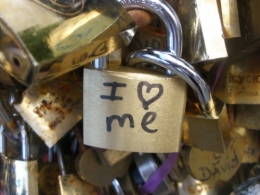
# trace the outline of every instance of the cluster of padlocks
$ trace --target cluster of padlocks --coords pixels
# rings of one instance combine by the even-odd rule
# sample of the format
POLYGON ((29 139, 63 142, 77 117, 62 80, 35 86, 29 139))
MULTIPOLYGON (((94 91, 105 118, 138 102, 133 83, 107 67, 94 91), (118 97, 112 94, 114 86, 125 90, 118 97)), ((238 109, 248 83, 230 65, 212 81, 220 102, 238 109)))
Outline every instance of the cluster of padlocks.
POLYGON ((260 169, 259 158, 260 100, 260 55, 259 50, 260 38, 260 24, 258 20, 260 4, 259 0, 12 0, 0 0, 0 7, 0 164, 0 195, 136 195, 140 194, 167 195, 253 195, 260 194, 260 169))

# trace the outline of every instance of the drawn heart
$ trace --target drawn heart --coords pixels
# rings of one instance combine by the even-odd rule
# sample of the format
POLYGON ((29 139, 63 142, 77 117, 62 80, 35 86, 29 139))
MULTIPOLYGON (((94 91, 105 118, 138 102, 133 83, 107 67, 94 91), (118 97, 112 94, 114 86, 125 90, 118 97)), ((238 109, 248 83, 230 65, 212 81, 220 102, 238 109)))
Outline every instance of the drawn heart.
POLYGON ((153 103, 159 99, 162 95, 164 90, 162 85, 160 84, 151 84, 145 81, 143 81, 139 83, 137 87, 137 91, 139 100, 141 101, 144 109, 147 110, 149 109, 149 105, 153 103), (151 99, 147 100, 144 99, 142 89, 145 85, 146 87, 146 93, 150 93, 153 88, 158 88, 159 90, 157 94, 153 97, 151 99))

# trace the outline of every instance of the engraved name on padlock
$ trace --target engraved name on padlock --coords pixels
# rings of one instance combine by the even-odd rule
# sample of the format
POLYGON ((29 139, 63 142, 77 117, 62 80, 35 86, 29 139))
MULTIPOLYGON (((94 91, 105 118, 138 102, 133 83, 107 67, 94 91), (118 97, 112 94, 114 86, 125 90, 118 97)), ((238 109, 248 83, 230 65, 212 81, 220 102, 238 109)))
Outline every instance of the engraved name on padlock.
POLYGON ((3 69, 22 83, 26 85, 36 84, 48 81, 79 67, 82 66, 98 57, 102 56, 129 44, 135 32, 135 25, 131 17, 119 3, 115 1, 102 1, 88 2, 82 1, 74 2, 69 5, 37 0, 32 1, 28 0, 23 0, 19 1, 14 4, 7 0, 3 0, 0 4, 0 13, 1 17, 0 24, 0 41, 1 45, 0 54, 0 64, 3 69), (69 9, 64 9, 65 5, 69 9))

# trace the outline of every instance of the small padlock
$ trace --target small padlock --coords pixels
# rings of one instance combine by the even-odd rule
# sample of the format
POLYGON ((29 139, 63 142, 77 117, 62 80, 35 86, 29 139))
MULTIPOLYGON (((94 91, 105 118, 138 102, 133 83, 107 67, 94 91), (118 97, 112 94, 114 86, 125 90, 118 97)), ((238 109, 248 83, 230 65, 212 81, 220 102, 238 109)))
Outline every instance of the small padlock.
POLYGON ((228 104, 234 104, 235 118, 235 125, 238 127, 244 127, 248 129, 260 129, 260 125, 259 120, 257 120, 260 115, 259 109, 260 102, 259 98, 260 90, 259 84, 260 80, 260 69, 258 65, 260 61, 259 52, 258 52, 246 57, 246 58, 231 62, 227 63, 224 67, 217 81, 217 76, 220 72, 220 67, 215 66, 211 69, 209 73, 208 78, 210 85, 214 86, 212 90, 212 94, 219 98, 224 102, 228 104))
POLYGON ((227 57, 227 53, 224 39, 223 38, 223 33, 219 14, 218 10, 217 1, 198 0, 192 1, 181 0, 177 0, 171 4, 176 11, 181 23, 183 32, 183 52, 182 57, 187 61, 192 64, 197 63, 203 61, 213 60, 222 58, 227 57))
MULTIPOLYGON (((135 153, 134 156, 134 161, 137 169, 132 173, 132 176, 138 186, 142 185, 146 182, 148 181, 148 180, 156 170, 157 170, 158 166, 152 154, 146 153, 135 153)), ((175 194, 176 191, 175 190, 171 184, 171 182, 168 177, 164 177, 162 181, 156 188, 153 192, 152 194, 155 195, 171 195, 175 194)))
POLYGON ((18 121, 18 126, 20 130, 21 140, 21 160, 10 159, 6 159, 6 163, 5 164, 6 168, 2 173, 4 177, 4 187, 8 195, 9 194, 20 194, 33 195, 38 194, 38 164, 37 160, 30 160, 29 142, 28 139, 27 130, 25 125, 23 121, 18 121))
POLYGON ((231 143, 230 143, 226 153, 222 154, 223 153, 216 153, 195 148, 190 148, 188 147, 181 152, 185 167, 188 171, 190 175, 196 179, 205 183, 213 185, 220 180, 224 181, 228 181, 236 172, 240 166, 244 155, 244 151, 245 145, 243 138, 239 133, 233 132, 232 137, 231 143))
POLYGON ((222 101, 216 100, 212 98, 210 90, 208 86, 202 78, 195 71, 190 64, 185 61, 177 56, 173 54, 166 52, 162 52, 152 49, 147 49, 141 51, 133 52, 129 55, 127 61, 130 66, 140 63, 149 63, 158 65, 170 70, 175 73, 180 77, 184 79, 190 86, 196 94, 199 101, 199 105, 198 108, 188 110, 189 106, 186 110, 183 125, 184 134, 183 140, 185 144, 194 146, 195 147, 211 151, 221 152, 225 152, 228 144, 230 142, 229 127, 225 105, 222 101), (210 131, 208 130, 212 128, 212 132, 207 134, 207 139, 211 136, 211 142, 206 142, 208 143, 201 142, 201 136, 210 131), (189 134, 194 135, 189 137, 189 134), (210 127, 212 126, 215 128, 210 127))
POLYGON ((82 119, 82 83, 77 81, 69 81, 56 80, 40 85, 27 88, 23 94, 23 98, 20 104, 15 104, 14 107, 17 111, 23 118, 31 127, 35 132, 45 143, 50 148, 70 130, 74 126, 82 119))
MULTIPOLYGON (((82 179, 94 185, 103 187, 111 184, 114 178, 119 177, 123 177, 127 172, 132 161, 132 155, 125 157, 118 162, 111 166, 104 162, 100 159, 97 153, 98 151, 95 149, 89 148, 91 149, 86 149, 83 144, 82 139, 79 135, 78 142, 79 148, 79 152, 75 160, 75 167, 77 172, 81 179, 82 179)), ((75 130, 78 131, 78 129, 75 130)))
MULTIPOLYGON (((105 148, 113 150, 148 152, 165 152, 178 151, 180 139, 185 99, 186 99, 186 87, 184 81, 174 76, 166 76, 153 71, 129 68, 125 67, 112 67, 107 71, 99 71, 84 69, 84 76, 84 144, 101 148, 105 148), (173 119, 177 123, 173 126, 169 127, 173 119), (178 100, 178 105, 172 100, 178 100), (121 69, 125 72, 116 72, 121 69), (119 128, 116 121, 119 121, 119 128), (146 93, 143 92, 146 88, 146 93)), ((155 13, 164 20, 167 33, 167 44, 168 51, 175 52, 180 55, 181 51, 181 31, 177 16, 172 8, 163 1, 148 1, 148 3, 131 1, 121 1, 125 7, 147 9, 155 13)), ((101 65, 105 68, 105 63, 101 65)))
POLYGON ((136 25, 129 14, 122 7, 116 0, 106 1, 104 0, 92 2, 85 2, 85 0, 77 0, 70 4, 39 0, 22 0, 14 4, 7 0, 1 1, 0 10, 1 19, 0 22, 0 40, 1 44, 0 49, 0 66, 9 74, 25 85, 29 85, 36 84, 48 81, 79 67, 82 66, 98 57, 102 56, 129 44, 134 34, 136 25), (37 15, 37 17, 30 17, 33 15, 37 15))
POLYGON ((85 181, 82 181, 77 175, 73 174, 66 174, 62 153, 61 149, 59 145, 57 145, 57 155, 60 172, 61 175, 58 176, 59 194, 62 195, 69 195, 73 194, 78 195, 84 194, 89 195, 98 195, 99 193, 99 189, 96 187, 85 181))

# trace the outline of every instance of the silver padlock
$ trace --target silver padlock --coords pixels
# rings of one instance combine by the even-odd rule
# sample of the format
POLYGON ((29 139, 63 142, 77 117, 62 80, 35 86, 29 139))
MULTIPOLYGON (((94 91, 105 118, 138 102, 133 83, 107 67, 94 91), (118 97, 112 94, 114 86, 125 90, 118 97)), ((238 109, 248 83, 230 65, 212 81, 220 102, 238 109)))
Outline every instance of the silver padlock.
MULTIPOLYGON (((96 147, 114 150, 148 152, 170 152, 179 150, 179 146, 186 95, 186 85, 182 80, 174 76, 167 76, 155 71, 129 68, 120 66, 111 68, 106 71, 84 70, 84 144, 96 147), (173 128, 171 125, 173 119, 176 123, 173 128), (179 100, 178 105, 172 100, 179 100), (119 128, 116 121, 119 121, 119 128), (123 72, 118 72, 122 69, 123 72), (172 111, 177 110, 178 112, 172 111)), ((181 51, 181 31, 178 19, 173 9, 166 2, 154 0, 145 2, 127 1, 121 1, 124 5, 134 8, 146 9, 155 13, 164 21, 168 35, 168 51, 176 53, 180 55, 181 51)), ((102 64, 103 68, 106 65, 102 64)))
POLYGON ((136 25, 129 14, 122 7, 116 0, 107 1, 103 0, 86 2, 82 0, 73 1, 71 4, 59 3, 55 1, 33 0, 22 0, 14 4, 7 0, 3 0, 0 4, 0 13, 1 17, 0 22, 0 41, 1 45, 0 54, 0 66, 13 77, 22 83, 28 86, 33 84, 37 84, 48 81, 79 67, 101 56, 106 55, 111 52, 129 44, 134 34, 136 25), (32 15, 37 15, 37 17, 32 17, 32 15))
POLYGON ((10 159, 6 159, 6 168, 2 173, 4 177, 4 187, 8 195, 9 194, 18 194, 33 195, 38 194, 38 164, 37 160, 30 160, 29 142, 28 139, 27 130, 25 125, 23 121, 19 121, 18 126, 20 130, 21 138, 21 160, 10 159))

